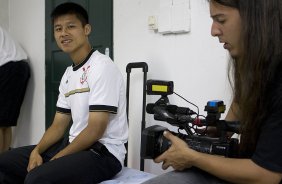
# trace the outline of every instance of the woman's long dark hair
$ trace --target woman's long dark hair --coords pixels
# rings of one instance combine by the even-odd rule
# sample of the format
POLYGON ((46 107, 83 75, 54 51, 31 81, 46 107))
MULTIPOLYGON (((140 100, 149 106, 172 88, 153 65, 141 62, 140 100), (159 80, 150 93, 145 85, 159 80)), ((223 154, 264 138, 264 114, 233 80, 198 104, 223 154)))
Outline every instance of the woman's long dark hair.
POLYGON ((282 49, 281 45, 282 9, 282 4, 281 0, 210 0, 220 4, 238 9, 241 17, 242 27, 242 32, 243 52, 240 59, 231 60, 229 71, 229 76, 231 73, 233 80, 234 99, 239 108, 238 117, 241 122, 241 133, 240 152, 242 157, 250 157, 254 152, 261 127, 267 115, 266 107, 267 99, 267 84, 271 81, 276 68, 281 60, 280 61, 276 59, 281 53, 282 49))

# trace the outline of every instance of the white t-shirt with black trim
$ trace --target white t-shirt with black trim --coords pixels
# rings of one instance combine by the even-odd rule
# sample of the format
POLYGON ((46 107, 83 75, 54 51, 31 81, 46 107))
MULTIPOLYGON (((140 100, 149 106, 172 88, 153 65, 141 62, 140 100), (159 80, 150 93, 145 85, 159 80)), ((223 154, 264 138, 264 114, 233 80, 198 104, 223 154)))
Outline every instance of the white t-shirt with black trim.
POLYGON ((59 95, 57 103, 57 112, 64 113, 70 113, 73 121, 69 134, 69 141, 72 142, 79 133, 86 127, 88 122, 89 112, 96 111, 101 111, 110 113, 108 126, 99 142, 105 145, 110 152, 120 161, 123 166, 126 150, 124 146, 128 138, 128 127, 126 113, 126 97, 124 81, 119 70, 109 57, 102 54, 97 51, 91 51, 87 58, 80 64, 76 66, 69 66, 66 70, 62 78, 59 88, 59 95))

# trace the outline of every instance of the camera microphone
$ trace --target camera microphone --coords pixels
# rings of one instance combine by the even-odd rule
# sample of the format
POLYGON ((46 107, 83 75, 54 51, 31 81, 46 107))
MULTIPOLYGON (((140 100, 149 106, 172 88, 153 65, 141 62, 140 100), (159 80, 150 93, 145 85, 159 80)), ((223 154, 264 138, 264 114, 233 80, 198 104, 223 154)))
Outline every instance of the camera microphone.
MULTIPOLYGON (((165 108, 163 109, 165 109, 169 112, 173 114, 192 115, 197 113, 195 113, 195 112, 188 108, 184 107, 179 107, 175 105, 167 105, 163 107, 165 108)), ((148 103, 146 106, 146 112, 150 114, 154 114, 154 107, 157 106, 159 106, 154 103, 148 103)))
POLYGON ((154 107, 157 106, 153 103, 148 103, 146 106, 146 112, 150 114, 154 114, 154 107))
POLYGON ((179 107, 175 105, 167 105, 167 107, 166 107, 169 112, 175 114, 191 115, 196 114, 195 112, 188 108, 184 107, 179 107))
POLYGON ((157 105, 153 103, 148 103, 146 106, 146 112, 150 114, 154 114, 154 119, 160 121, 165 121, 172 125, 178 126, 181 124, 185 124, 185 123, 193 121, 190 115, 192 111, 188 108, 183 107, 179 107, 175 105, 169 105, 165 106, 157 105))
POLYGON ((154 118, 155 120, 164 121, 174 121, 176 119, 174 115, 167 111, 165 106, 160 106, 153 103, 148 103, 146 106, 146 112, 150 114, 154 114, 154 118))
POLYGON ((170 113, 165 109, 159 106, 155 106, 153 109, 154 113, 154 119, 157 120, 161 121, 165 121, 173 123, 177 122, 176 121, 176 117, 172 114, 170 113))

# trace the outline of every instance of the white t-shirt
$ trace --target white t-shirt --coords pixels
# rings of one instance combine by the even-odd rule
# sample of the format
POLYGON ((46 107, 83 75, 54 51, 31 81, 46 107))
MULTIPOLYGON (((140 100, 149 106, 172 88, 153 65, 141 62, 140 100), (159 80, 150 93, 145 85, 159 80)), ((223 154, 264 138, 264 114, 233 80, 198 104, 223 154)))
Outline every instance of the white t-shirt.
POLYGON ((124 145, 127 141, 128 137, 128 127, 126 113, 126 97, 124 81, 120 72, 116 66, 109 57, 102 54, 97 51, 92 51, 82 63, 76 66, 69 66, 66 70, 62 78, 59 89, 60 94, 57 103, 57 111, 63 113, 71 113, 73 122, 69 134, 69 141, 72 142, 75 137, 87 126, 89 114, 90 111, 101 111, 110 113, 108 126, 99 142, 105 145, 110 152, 123 164, 126 151, 124 145))
POLYGON ((0 26, 0 66, 1 66, 11 61, 16 61, 27 60, 27 55, 25 51, 22 48, 7 32, 0 26))

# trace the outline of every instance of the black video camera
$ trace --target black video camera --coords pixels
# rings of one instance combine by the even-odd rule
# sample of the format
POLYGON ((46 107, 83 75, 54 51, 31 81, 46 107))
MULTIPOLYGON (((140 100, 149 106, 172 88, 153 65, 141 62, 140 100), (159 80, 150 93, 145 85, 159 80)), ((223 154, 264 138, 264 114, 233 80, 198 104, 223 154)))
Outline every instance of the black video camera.
MULTIPOLYGON (((169 81, 147 80, 147 94, 152 95, 161 95, 161 98, 156 102, 147 104, 146 108, 146 112, 150 114, 154 114, 154 119, 160 121, 164 121, 179 128, 179 130, 184 129, 187 134, 178 133, 172 132, 172 133, 186 142, 190 148, 203 153, 213 154, 228 157, 237 157, 238 149, 238 139, 228 138, 227 132, 239 133, 239 122, 228 122, 224 120, 220 120, 221 114, 226 110, 223 101, 213 100, 215 101, 209 101, 205 107, 207 114, 206 118, 200 118, 199 114, 186 107, 178 107, 178 106, 169 104, 169 100, 167 96, 173 94, 173 82, 169 81), (206 129, 210 126, 216 127, 217 131, 220 134, 216 137, 208 137, 205 130, 202 134, 197 133, 197 128, 206 129)), ((146 128, 142 131, 141 144, 141 158, 146 159, 153 159, 155 158, 167 150, 172 143, 164 137, 163 132, 169 129, 158 125, 154 125, 146 128)))

